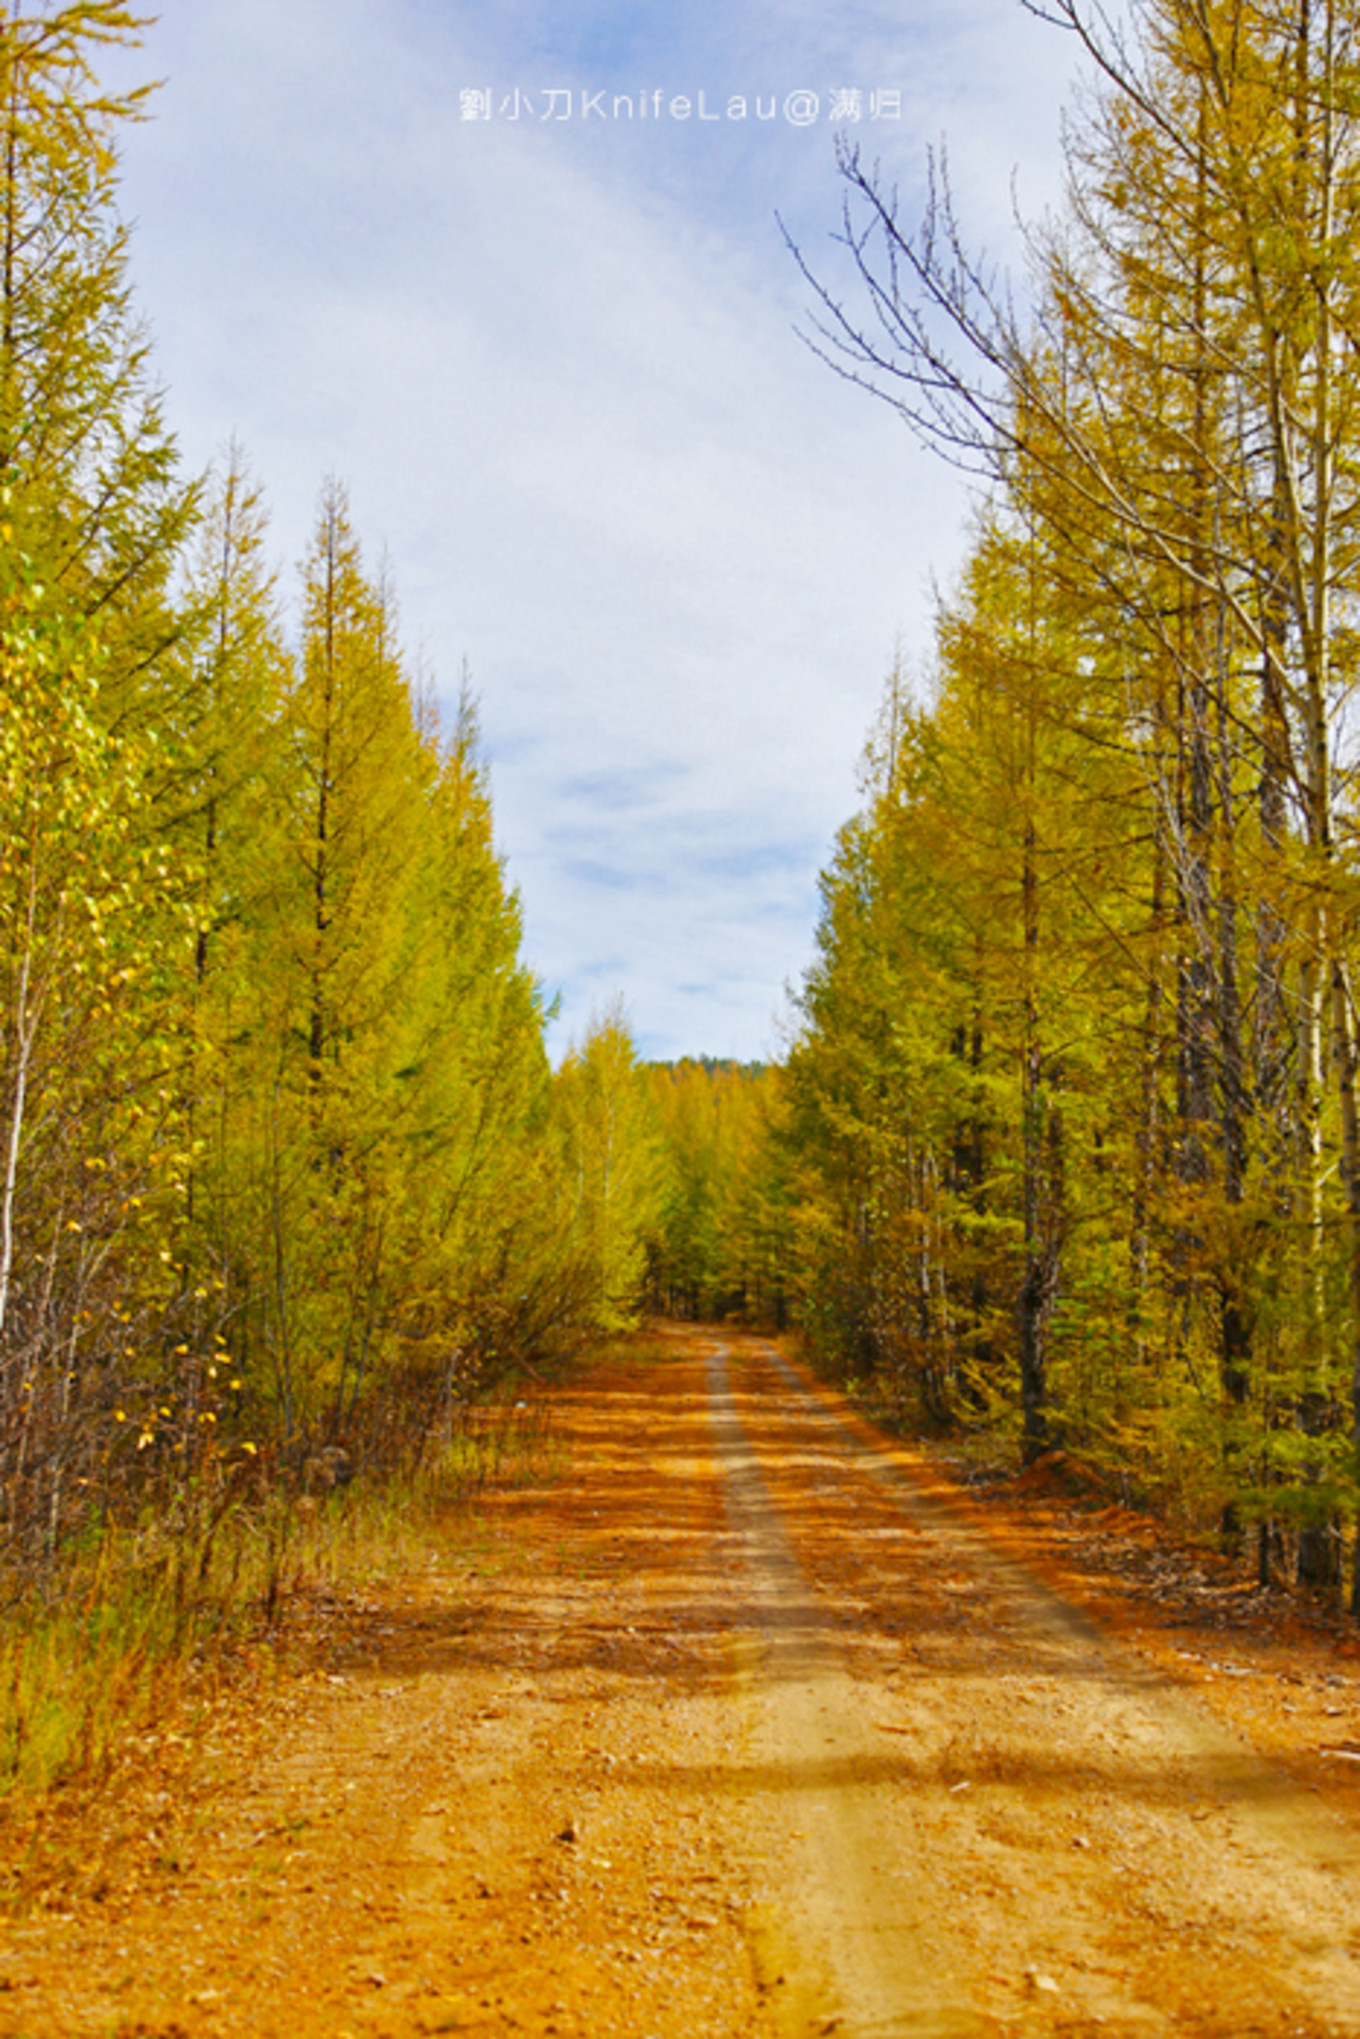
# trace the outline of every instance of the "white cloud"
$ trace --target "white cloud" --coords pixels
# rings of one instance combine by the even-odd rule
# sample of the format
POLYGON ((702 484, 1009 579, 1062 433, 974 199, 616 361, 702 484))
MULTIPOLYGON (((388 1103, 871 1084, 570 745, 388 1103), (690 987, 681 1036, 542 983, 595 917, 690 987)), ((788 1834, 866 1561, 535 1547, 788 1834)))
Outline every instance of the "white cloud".
POLYGON ((815 251, 840 205, 827 130, 594 129, 458 121, 458 89, 643 80, 669 90, 899 85, 907 118, 886 137, 905 181, 918 179, 922 143, 948 125, 962 206, 996 246, 1005 238, 1011 163, 1033 149, 1038 199, 1053 189, 1054 38, 1000 3, 826 9, 782 0, 716 9, 618 10, 529 3, 501 10, 373 0, 181 0, 148 51, 170 80, 156 119, 128 148, 128 202, 141 223, 135 261, 188 456, 199 463, 238 431, 276 501, 283 556, 302 552, 321 475, 344 475, 367 542, 388 545, 407 627, 450 690, 466 654, 483 701, 500 838, 525 899, 530 960, 564 996, 563 1036, 619 988, 648 1051, 769 1052, 782 992, 809 957, 817 868, 854 800, 854 765, 899 629, 923 641, 927 575, 956 556, 963 497, 878 407, 831 376, 791 334, 804 293, 771 219, 776 201, 815 251))

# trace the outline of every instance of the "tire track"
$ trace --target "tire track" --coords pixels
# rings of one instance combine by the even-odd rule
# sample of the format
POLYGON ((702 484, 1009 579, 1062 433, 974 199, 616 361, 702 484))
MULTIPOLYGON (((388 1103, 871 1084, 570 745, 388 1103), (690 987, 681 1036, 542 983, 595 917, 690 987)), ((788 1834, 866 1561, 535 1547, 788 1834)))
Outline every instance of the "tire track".
POLYGON ((822 1607, 789 1542, 738 1413, 728 1373, 728 1349, 718 1346, 708 1357, 709 1398, 716 1448, 727 1481, 731 1522, 739 1540, 754 1615, 742 1681, 754 1715, 748 1737, 749 1791, 773 1807, 778 1828, 779 1887, 754 1923, 757 1958, 776 2025, 785 2032, 834 2031, 877 2039, 953 2039, 985 2029, 964 1998, 941 1976, 928 1918, 913 1899, 913 1860, 920 1842, 876 1783, 883 1743, 865 1716, 860 1694, 826 1633, 822 1607))
POLYGON ((1316 1799, 1248 1751, 1197 1702, 1045 1587, 920 1482, 889 1445, 874 1445, 821 1400, 774 1348, 751 1339, 715 1345, 707 1358, 710 1413, 746 1595, 747 1794, 774 1868, 762 1961, 789 1976, 782 2030, 877 2035, 1031 2031, 1223 2034, 1360 2034, 1360 1861, 1350 1832, 1316 1799))

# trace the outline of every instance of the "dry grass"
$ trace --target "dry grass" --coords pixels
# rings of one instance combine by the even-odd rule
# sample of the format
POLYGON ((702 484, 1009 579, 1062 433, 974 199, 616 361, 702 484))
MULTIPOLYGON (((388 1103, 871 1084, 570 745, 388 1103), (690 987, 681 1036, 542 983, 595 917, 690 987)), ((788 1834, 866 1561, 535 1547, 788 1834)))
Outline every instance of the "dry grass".
POLYGON ((41 1579, 10 1579, 0 1620, 0 1795, 13 1805, 65 1784, 97 1784, 130 1738, 174 1718, 204 1690, 228 1681, 241 1658, 287 1646, 292 1610, 324 1591, 343 1591, 413 1565, 428 1549, 432 1538, 457 1538, 486 1490, 550 1477, 556 1463, 552 1437, 542 1403, 518 1400, 479 1404, 458 1411, 427 1446, 415 1471, 308 1494, 281 1485, 240 1499, 196 1506, 191 1496, 134 1527, 112 1526, 61 1553, 41 1579))

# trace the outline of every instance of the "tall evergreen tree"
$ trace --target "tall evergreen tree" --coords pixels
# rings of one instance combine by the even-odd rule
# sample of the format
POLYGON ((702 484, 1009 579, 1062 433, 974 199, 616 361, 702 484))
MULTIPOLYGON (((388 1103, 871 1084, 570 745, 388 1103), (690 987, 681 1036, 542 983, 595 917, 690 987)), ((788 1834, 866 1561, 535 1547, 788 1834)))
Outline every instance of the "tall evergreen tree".
POLYGON ((106 95, 94 70, 105 46, 135 41, 138 17, 110 0, 7 13, 0 28, 0 669, 5 824, 0 861, 0 1151, 0 1390, 15 1520, 38 1507, 53 1535, 72 1481, 95 1447, 87 1416, 175 1301, 160 1258, 186 1160, 171 1071, 180 1051, 185 1014, 166 962, 182 935, 191 878, 162 832, 157 804, 184 671, 170 582, 195 499, 179 482, 126 284, 126 238, 114 208, 118 128, 139 110, 142 94, 106 95))

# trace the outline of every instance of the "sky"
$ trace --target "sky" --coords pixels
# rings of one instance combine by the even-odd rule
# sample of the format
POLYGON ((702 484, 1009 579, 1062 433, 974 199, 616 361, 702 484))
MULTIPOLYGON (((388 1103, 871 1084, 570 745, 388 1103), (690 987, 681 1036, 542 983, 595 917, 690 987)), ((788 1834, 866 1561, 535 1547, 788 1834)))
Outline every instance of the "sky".
POLYGON ((928 149, 944 146, 967 234, 1004 263, 1018 259, 1012 207, 1034 217, 1061 194, 1060 117, 1073 64, 1069 42, 1011 0, 700 0, 498 0, 173 0, 117 75, 163 79, 152 116, 126 137, 122 207, 133 225, 133 278, 185 462, 203 470, 236 438, 266 490, 285 587, 307 548, 324 479, 341 479, 369 562, 388 561, 409 649, 451 704, 465 667, 478 698, 501 854, 524 907, 526 957, 559 1007, 549 1038, 558 1053, 620 997, 641 1055, 767 1059, 782 1052, 793 987, 811 960, 820 871, 857 802, 858 760, 894 657, 928 663, 934 589, 948 586, 966 541, 968 494, 885 407, 835 376, 799 338, 811 300, 778 224, 833 283, 841 195, 833 138, 842 131, 898 185, 905 217, 919 204, 928 149))

